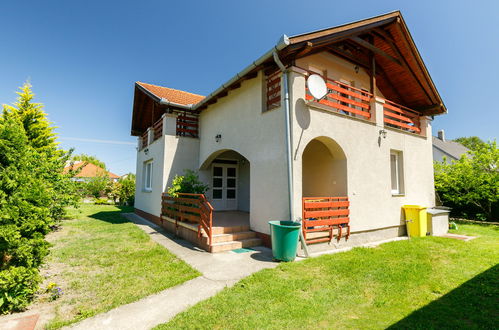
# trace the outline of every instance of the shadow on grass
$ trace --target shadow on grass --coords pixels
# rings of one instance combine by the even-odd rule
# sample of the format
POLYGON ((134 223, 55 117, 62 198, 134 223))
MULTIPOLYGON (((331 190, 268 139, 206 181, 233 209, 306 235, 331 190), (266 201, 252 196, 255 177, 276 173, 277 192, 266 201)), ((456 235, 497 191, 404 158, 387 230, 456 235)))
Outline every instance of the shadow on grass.
POLYGON ((129 222, 131 222, 124 217, 120 215, 123 213, 129 213, 134 211, 134 208, 129 206, 117 206, 115 207, 119 210, 113 211, 102 211, 89 215, 89 217, 94 219, 104 221, 113 224, 120 224, 129 222))
POLYGON ((486 271, 478 275, 447 294, 414 312, 405 318, 390 326, 388 329, 439 329, 443 328, 490 329, 496 329, 499 323, 499 316, 497 309, 499 302, 499 263, 486 271))

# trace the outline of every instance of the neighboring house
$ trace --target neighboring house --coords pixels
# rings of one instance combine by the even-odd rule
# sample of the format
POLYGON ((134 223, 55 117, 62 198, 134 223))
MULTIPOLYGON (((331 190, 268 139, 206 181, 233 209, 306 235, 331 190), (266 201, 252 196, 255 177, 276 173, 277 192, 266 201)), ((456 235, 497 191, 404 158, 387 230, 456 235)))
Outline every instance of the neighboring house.
POLYGON ((91 178, 105 176, 109 177, 113 181, 118 181, 120 177, 113 173, 107 171, 100 167, 88 162, 82 161, 77 161, 70 165, 69 165, 64 168, 64 172, 66 173, 72 170, 79 172, 73 177, 74 181, 82 182, 90 180, 91 178))
POLYGON ((460 159, 462 155, 470 151, 470 150, 461 144, 457 142, 453 141, 449 141, 445 139, 445 134, 444 130, 439 130, 437 137, 432 136, 433 150, 433 161, 443 162, 445 157, 447 163, 460 159))
POLYGON ((431 116, 443 114, 447 111, 399 11, 364 20, 291 37, 283 36, 277 45, 206 97, 168 88, 137 82, 135 86, 131 134, 138 137, 136 212, 212 252, 270 242, 268 221, 304 218, 303 230, 308 243, 329 242, 334 236, 340 243, 347 238, 356 243, 405 235, 405 224, 402 208, 405 204, 435 206, 431 128, 431 116), (184 169, 195 170, 210 189, 196 204, 186 205, 189 196, 175 199, 163 194, 176 174, 183 174, 184 169), (308 91, 307 78, 312 74, 319 74, 327 81, 328 93, 326 98, 315 100, 308 91))

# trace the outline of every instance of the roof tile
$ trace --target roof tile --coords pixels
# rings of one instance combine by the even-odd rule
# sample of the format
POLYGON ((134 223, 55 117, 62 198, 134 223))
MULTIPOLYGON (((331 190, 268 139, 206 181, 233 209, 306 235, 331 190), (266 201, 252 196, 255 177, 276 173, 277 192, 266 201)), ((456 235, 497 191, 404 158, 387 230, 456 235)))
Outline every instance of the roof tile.
POLYGON ((196 104, 202 100, 204 96, 170 88, 149 84, 141 82, 137 82, 137 84, 144 88, 159 98, 163 98, 168 100, 168 101, 184 105, 196 104))

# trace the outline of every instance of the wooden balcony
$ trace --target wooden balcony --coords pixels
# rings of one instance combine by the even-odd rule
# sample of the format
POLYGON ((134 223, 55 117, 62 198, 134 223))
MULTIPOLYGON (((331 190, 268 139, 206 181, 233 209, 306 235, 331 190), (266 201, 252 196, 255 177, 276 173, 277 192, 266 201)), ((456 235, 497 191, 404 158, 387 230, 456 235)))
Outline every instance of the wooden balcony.
POLYGON ((420 114, 417 112, 411 109, 388 100, 385 100, 383 107, 383 120, 385 126, 395 128, 412 133, 419 134, 421 133, 421 129, 420 114))
POLYGON ((361 119, 369 120, 371 117, 371 102, 373 95, 369 92, 332 79, 326 79, 326 85, 328 89, 328 93, 324 98, 317 100, 312 96, 306 87, 306 100, 309 101, 326 106, 335 112, 340 113, 361 119))

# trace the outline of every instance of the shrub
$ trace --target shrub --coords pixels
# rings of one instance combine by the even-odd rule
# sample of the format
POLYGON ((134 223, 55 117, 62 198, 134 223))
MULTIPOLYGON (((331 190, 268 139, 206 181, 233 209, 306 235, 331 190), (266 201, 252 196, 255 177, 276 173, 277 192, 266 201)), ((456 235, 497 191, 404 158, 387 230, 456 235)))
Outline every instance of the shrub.
POLYGON ((204 194, 210 187, 199 180, 199 176, 194 171, 190 170, 184 170, 184 175, 182 176, 176 175, 172 182, 172 186, 168 188, 168 194, 173 197, 178 197, 178 193, 185 193, 204 194))
POLYGON ((119 179, 118 184, 117 191, 117 195, 120 205, 134 205, 136 178, 134 174, 130 173, 124 177, 119 179))
POLYGON ((36 292, 41 279, 36 268, 28 268, 20 266, 21 267, 13 267, 0 271, 0 312, 5 313, 14 310, 24 309, 29 303, 36 292))
POLYGON ((479 145, 467 155, 463 155, 460 159, 449 164, 443 162, 441 163, 435 162, 435 185, 437 193, 444 204, 453 208, 452 215, 462 217, 493 221, 497 219, 499 215, 499 150, 495 141, 479 145))
POLYGON ((37 290, 40 280, 38 269, 48 252, 48 244, 43 237, 63 218, 65 206, 76 203, 75 187, 68 174, 63 173, 64 165, 70 154, 57 149, 53 130, 39 104, 31 102, 33 96, 29 85, 25 85, 14 107, 6 106, 0 117, 0 314, 24 308, 37 290))

